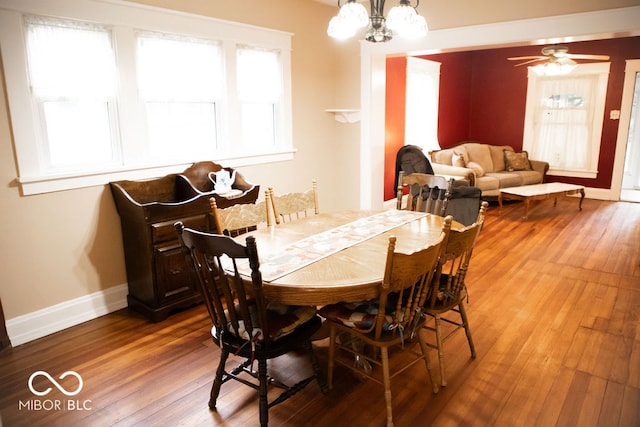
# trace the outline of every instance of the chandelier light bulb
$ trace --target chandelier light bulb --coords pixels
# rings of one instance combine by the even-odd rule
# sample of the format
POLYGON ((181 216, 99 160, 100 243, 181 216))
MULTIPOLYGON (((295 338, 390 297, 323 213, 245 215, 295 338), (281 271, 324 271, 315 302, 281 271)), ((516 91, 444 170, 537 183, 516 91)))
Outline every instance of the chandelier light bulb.
POLYGON ((413 21, 417 14, 414 8, 408 5, 400 5, 392 8, 389 13, 387 19, 387 27, 393 31, 399 32, 405 27, 411 25, 413 21))
POLYGON ((341 40, 347 39, 354 36, 356 32, 356 28, 352 26, 347 25, 343 19, 338 16, 334 16, 330 21, 327 31, 327 33, 330 37, 335 38, 341 40))
POLYGON ((356 0, 350 0, 339 9, 338 17, 342 19, 346 25, 352 26, 356 29, 363 28, 368 24, 369 20, 368 14, 366 8, 362 4, 354 2, 356 0))

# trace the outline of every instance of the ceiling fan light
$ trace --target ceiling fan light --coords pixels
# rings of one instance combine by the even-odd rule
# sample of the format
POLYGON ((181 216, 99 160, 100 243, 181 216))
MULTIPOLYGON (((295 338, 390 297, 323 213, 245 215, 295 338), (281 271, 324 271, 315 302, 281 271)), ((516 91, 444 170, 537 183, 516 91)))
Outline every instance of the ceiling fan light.
POLYGON ((572 63, 563 63, 559 61, 553 61, 531 67, 535 73, 541 76, 556 76, 565 75, 571 73, 576 67, 577 65, 573 60, 568 60, 572 63))

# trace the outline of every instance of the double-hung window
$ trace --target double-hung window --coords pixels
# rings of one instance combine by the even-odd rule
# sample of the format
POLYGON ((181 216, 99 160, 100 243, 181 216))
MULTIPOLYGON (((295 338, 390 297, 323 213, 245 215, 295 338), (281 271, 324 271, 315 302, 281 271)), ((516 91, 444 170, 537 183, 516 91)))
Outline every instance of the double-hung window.
POLYGON ((596 178, 604 113, 604 107, 609 69, 609 63, 578 65, 570 74, 557 76, 543 76, 530 69, 528 87, 523 148, 529 152, 531 157, 549 162, 550 167, 549 174, 555 175, 592 178, 596 178))
POLYGON ((101 26, 47 18, 25 17, 26 43, 29 66, 28 70, 35 109, 34 125, 37 133, 37 155, 43 173, 52 173, 85 170, 103 167, 113 167, 119 161, 116 100, 116 75, 115 58, 109 29, 101 26))
POLYGON ((148 33, 138 33, 137 38, 137 81, 141 100, 144 105, 143 113, 148 134, 148 156, 158 161, 166 161, 178 155, 183 161, 200 157, 205 159, 214 158, 218 144, 218 107, 222 101, 223 87, 223 58, 219 43, 210 41, 148 33), (176 150, 177 143, 180 149, 176 150))
POLYGON ((60 2, 41 0, 3 0, 0 10, 0 44, 17 159, 18 181, 24 195, 103 184, 119 179, 142 179, 180 171, 193 162, 210 159, 231 167, 291 159, 293 155, 291 112, 291 34, 278 31, 124 2, 107 2, 100 0, 67 0, 60 2))

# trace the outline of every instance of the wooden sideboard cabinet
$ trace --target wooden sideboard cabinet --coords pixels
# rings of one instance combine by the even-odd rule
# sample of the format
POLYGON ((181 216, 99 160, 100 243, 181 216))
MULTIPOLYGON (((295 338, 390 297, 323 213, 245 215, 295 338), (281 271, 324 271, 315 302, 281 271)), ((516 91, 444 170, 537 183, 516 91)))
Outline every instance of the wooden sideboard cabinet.
MULTIPOLYGON (((205 231, 214 231, 215 226, 210 214, 210 198, 215 196, 218 206, 225 207, 240 203, 255 203, 259 193, 259 186, 247 182, 241 174, 236 172, 233 188, 242 192, 233 198, 226 198, 214 192, 209 173, 221 170, 222 166, 212 162, 199 162, 186 169, 183 173, 167 175, 156 179, 137 181, 119 181, 109 183, 121 222, 128 287, 127 303, 130 308, 140 312, 154 322, 164 320, 171 311, 198 303, 201 299, 194 271, 185 251, 180 245, 174 226, 175 221, 182 221, 185 226, 205 231)), ((224 168, 233 173, 232 168, 224 168)))

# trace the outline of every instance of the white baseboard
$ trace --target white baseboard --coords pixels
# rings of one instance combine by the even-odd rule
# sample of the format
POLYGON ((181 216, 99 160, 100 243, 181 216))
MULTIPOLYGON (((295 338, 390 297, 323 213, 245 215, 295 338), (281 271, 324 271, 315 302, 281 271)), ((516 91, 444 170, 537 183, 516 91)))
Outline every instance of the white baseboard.
POLYGON ((613 194, 612 189, 605 189, 597 188, 585 187, 586 198, 594 199, 599 200, 608 200, 615 201, 619 200, 618 194, 613 194))
POLYGON ((6 320, 6 327, 12 346, 17 346, 28 342, 96 318, 114 311, 127 307, 127 301, 128 285, 124 284, 58 304, 50 307, 10 319, 6 320))

